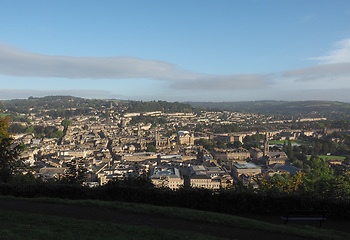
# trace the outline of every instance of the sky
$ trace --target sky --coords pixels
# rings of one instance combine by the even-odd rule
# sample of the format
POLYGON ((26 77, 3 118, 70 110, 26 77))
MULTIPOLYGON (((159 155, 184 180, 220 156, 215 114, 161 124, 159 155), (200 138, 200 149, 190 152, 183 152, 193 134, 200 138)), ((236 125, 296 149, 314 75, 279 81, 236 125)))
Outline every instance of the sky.
POLYGON ((2 0, 0 10, 0 100, 58 95, 68 95, 86 98, 95 98, 152 101, 163 100, 172 102, 201 101, 212 102, 233 101, 280 100, 294 101, 305 100, 326 100, 350 102, 350 1, 346 0, 143 0, 62 0, 58 1, 36 0, 2 0))

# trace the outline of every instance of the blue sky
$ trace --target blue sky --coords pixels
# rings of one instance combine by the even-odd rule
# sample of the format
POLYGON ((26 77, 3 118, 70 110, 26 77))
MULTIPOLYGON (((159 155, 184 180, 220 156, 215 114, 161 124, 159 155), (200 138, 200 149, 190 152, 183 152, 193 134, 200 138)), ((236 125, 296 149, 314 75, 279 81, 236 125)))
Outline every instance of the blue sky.
POLYGON ((70 95, 88 98, 107 98, 141 100, 190 101, 312 100, 332 100, 350 102, 350 1, 346 0, 249 0, 245 1, 231 0, 131 0, 35 1, 2 0, 0 10, 0 99, 27 98, 31 96, 70 95))

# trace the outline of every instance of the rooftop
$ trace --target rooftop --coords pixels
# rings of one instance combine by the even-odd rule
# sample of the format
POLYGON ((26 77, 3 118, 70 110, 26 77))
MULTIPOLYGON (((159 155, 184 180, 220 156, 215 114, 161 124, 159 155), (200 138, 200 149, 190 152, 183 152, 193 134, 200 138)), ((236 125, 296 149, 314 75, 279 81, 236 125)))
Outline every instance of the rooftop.
POLYGON ((247 163, 233 163, 233 167, 234 166, 238 169, 243 169, 256 168, 260 168, 260 167, 252 163, 245 162, 247 163))

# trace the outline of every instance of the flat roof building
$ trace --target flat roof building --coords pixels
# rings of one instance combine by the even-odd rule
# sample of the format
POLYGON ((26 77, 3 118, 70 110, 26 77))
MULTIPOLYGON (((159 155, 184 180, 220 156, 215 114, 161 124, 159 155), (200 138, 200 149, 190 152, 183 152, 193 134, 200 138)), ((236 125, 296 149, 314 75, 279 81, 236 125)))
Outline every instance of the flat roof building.
POLYGON ((254 176, 260 174, 261 174, 261 167, 252 163, 251 163, 245 162, 247 163, 233 163, 232 166, 232 177, 236 179, 239 179, 242 174, 249 176, 254 176))
POLYGON ((150 177, 150 178, 155 186, 158 187, 168 187, 172 189, 177 189, 182 185, 185 183, 181 177, 179 169, 175 167, 155 167, 151 170, 150 177))

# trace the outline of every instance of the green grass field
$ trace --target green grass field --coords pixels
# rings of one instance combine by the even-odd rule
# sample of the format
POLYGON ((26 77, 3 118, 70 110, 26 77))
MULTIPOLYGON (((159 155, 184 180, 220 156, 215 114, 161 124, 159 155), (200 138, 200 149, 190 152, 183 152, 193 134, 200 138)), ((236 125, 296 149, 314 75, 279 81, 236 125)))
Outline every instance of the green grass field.
MULTIPOLYGON (((137 227, 125 225, 83 220, 79 220, 60 217, 4 211, 0 211, 0 238, 5 240, 28 239, 116 239, 221 239, 195 233, 164 230, 147 227, 137 227)), ((84 200, 70 200, 39 198, 37 199, 28 199, 0 196, 0 199, 16 199, 39 202, 46 202, 90 207, 90 206, 113 209, 121 212, 145 214, 202 223, 209 223, 236 228, 252 229, 263 230, 268 236, 268 232, 273 232, 288 235, 303 237, 310 239, 350 239, 350 234, 336 231, 310 227, 302 227, 278 225, 241 217, 224 214, 180 208, 170 207, 162 207, 142 204, 115 202, 107 202, 84 200)))
MULTIPOLYGON (((318 157, 319 157, 325 160, 325 161, 332 160, 336 160, 341 159, 339 160, 343 160, 347 157, 341 156, 334 156, 322 155, 318 155, 318 157)), ((310 160, 311 156, 312 155, 307 155, 307 160, 310 160)))
MULTIPOLYGON (((291 144, 311 144, 308 142, 303 140, 297 139, 293 140, 291 140, 291 144)), ((282 144, 286 143, 287 145, 288 141, 286 140, 270 140, 269 143, 272 144, 282 144)))
POLYGON ((153 239, 157 240, 166 239, 223 239, 194 233, 175 231, 165 230, 147 227, 134 226, 82 220, 72 219, 60 217, 31 214, 27 214, 15 212, 0 211, 0 223, 1 227, 0 232, 0 239, 5 240, 15 240, 19 239, 34 240, 47 240, 45 239, 58 240, 62 239, 69 240, 90 240, 126 239, 153 239))

